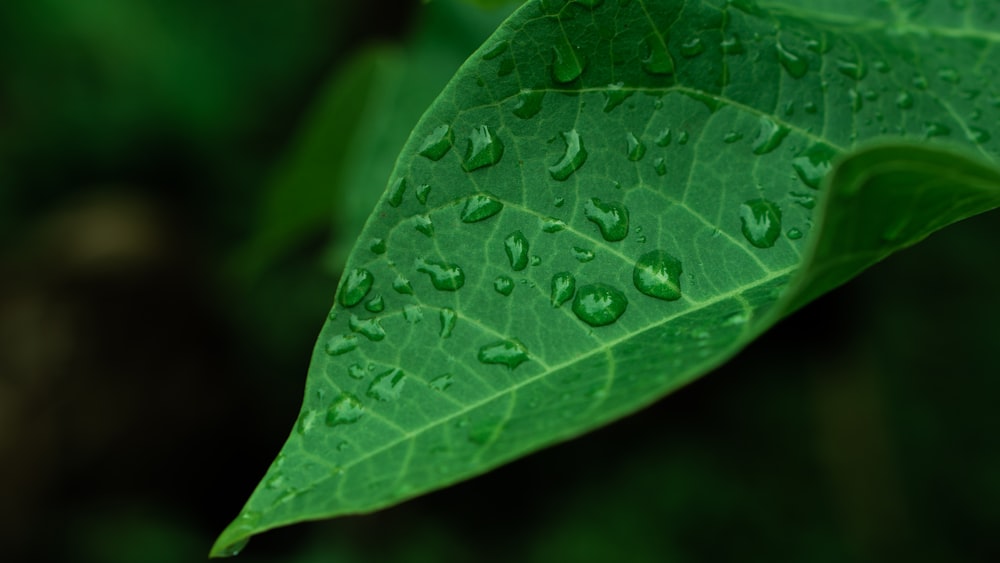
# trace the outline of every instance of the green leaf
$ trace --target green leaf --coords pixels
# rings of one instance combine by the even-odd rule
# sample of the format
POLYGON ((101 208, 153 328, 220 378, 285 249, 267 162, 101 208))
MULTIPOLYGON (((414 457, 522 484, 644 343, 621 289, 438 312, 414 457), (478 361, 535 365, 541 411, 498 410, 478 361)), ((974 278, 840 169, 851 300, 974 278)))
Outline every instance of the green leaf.
POLYGON ((299 521, 371 511, 467 478, 635 411, 720 365, 783 316, 888 255, 957 220, 1000 205, 1000 174, 995 165, 998 147, 987 128, 1000 117, 1000 100, 992 86, 1000 24, 977 16, 989 4, 930 1, 908 7, 870 2, 731 2, 722 6, 674 0, 542 1, 528 2, 464 65, 417 125, 398 160, 387 189, 348 260, 346 280, 374 279, 357 301, 358 285, 344 281, 313 355, 301 415, 285 446, 237 520, 220 536, 212 554, 224 554, 261 531, 299 521), (442 137, 445 126, 455 138, 451 150, 420 155, 442 137))

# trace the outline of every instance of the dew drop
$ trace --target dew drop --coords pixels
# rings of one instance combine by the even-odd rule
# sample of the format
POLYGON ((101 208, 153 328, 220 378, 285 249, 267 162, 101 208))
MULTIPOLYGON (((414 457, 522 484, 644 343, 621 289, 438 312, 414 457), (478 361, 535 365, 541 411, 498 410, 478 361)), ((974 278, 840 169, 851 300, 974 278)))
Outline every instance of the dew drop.
POLYGON ((633 282, 636 288, 642 293, 649 296, 673 302, 681 297, 680 277, 682 273, 682 264, 680 260, 665 251, 656 250, 643 254, 637 261, 633 270, 633 282))
POLYGON ((671 139, 671 131, 669 128, 665 128, 659 133, 655 139, 655 142, 658 146, 663 147, 669 146, 671 139))
POLYGON ((626 134, 626 153, 629 160, 635 162, 641 160, 646 152, 646 146, 632 133, 630 132, 626 134))
POLYGON ((811 188, 819 189, 822 181, 831 168, 831 161, 836 155, 836 151, 827 145, 818 143, 811 146, 792 160, 792 166, 802 181, 811 188))
POLYGON ((553 178, 559 181, 565 180, 584 164, 588 155, 581 138, 576 129, 561 133, 566 145, 565 152, 559 161, 548 168, 550 173, 553 178))
POLYGON ((360 380, 365 377, 367 372, 365 368, 362 364, 356 363, 349 366, 348 371, 348 376, 354 379, 360 380))
POLYGON ((451 335, 457 321, 457 314, 453 309, 445 308, 440 311, 439 320, 440 318, 440 331, 439 336, 442 338, 449 338, 451 335))
POLYGON ((393 289, 398 293, 406 295, 412 295, 413 291, 412 287, 408 279, 398 274, 392 284, 393 289))
POLYGON ((578 78, 582 73, 586 64, 585 58, 574 49, 564 37, 562 41, 553 46, 553 52, 552 73, 555 80, 560 83, 568 83, 578 78))
POLYGON ((764 199, 755 199, 744 202, 739 208, 743 236, 754 246, 760 248, 769 248, 773 246, 781 233, 781 211, 774 202, 764 199))
POLYGON ((357 337, 353 334, 344 334, 331 337, 327 342, 325 348, 327 355, 336 356, 344 354, 354 350, 358 347, 357 337))
POLYGON ((375 238, 371 240, 369 247, 370 251, 375 254, 378 255, 384 254, 386 252, 387 248, 385 240, 380 238, 375 238))
POLYGON ((792 77, 797 79, 803 77, 807 73, 809 66, 808 60, 804 56, 797 54, 787 48, 780 40, 776 42, 777 57, 780 63, 787 73, 792 77))
POLYGON ((530 265, 533 266, 537 266, 541 264, 541 260, 540 256, 536 255, 532 255, 530 258, 530 265))
POLYGON ((647 73, 655 75, 668 75, 673 74, 675 67, 673 59, 666 46, 664 37, 657 35, 651 35, 642 41, 642 48, 647 55, 642 60, 642 67, 647 73))
POLYGON ((469 136, 465 156, 461 167, 467 172, 496 164, 502 157, 504 150, 504 146, 502 142, 486 124, 474 128, 469 136))
POLYGON ((666 161, 664 157, 657 157, 654 161, 654 169, 658 176, 662 176, 666 175, 667 171, 666 161))
POLYGON ((678 143, 682 145, 686 145, 689 140, 689 133, 686 131, 681 131, 678 136, 678 143))
POLYGON ((340 295, 340 302, 345 307, 352 307, 360 302, 367 294, 370 290, 374 282, 374 277, 369 270, 361 268, 357 268, 348 273, 343 282, 340 295))
POLYGON ((428 382, 428 386, 437 391, 445 391, 453 384, 453 374, 447 373, 436 377, 428 382))
POLYGON ((407 185, 406 178, 400 177, 390 186, 389 191, 388 203, 395 208, 401 205, 407 185))
POLYGON ((766 116, 762 116, 759 121, 760 127, 759 132, 753 143, 753 153, 757 155, 763 155, 774 151, 782 142, 789 132, 789 128, 776 122, 771 118, 766 116))
POLYGON ((582 263, 586 263, 591 261, 595 258, 595 253, 591 250, 576 246, 574 246, 572 250, 573 250, 573 255, 575 259, 582 263))
POLYGON ((855 80, 861 80, 867 75, 867 69, 863 62, 841 59, 836 62, 837 70, 844 75, 855 80))
POLYGON ((562 231, 566 228, 566 223, 554 217, 549 217, 541 219, 541 228, 544 233, 554 233, 562 231))
POLYGON ((607 114, 620 105, 628 98, 634 94, 634 89, 624 89, 624 82, 618 82, 616 83, 608 84, 604 92, 605 102, 602 110, 607 114))
POLYGON ((522 89, 517 96, 517 102, 513 109, 514 115, 522 119, 530 119, 540 112, 545 94, 545 90, 522 89))
POLYGON ((432 237, 434 234, 434 229, 433 222, 429 216, 424 214, 413 216, 412 221, 416 230, 428 237, 432 237))
POLYGON ((692 58, 704 52, 705 48, 700 38, 695 37, 681 44, 680 52, 683 56, 688 58, 692 58))
POLYGON ((505 365, 510 369, 514 369, 529 359, 526 348, 516 339, 497 341, 480 347, 477 356, 479 361, 485 364, 498 364, 505 365))
POLYGON ((512 292, 514 288, 514 280, 508 276, 502 275, 494 279, 494 290, 505 296, 509 296, 512 292))
POLYGON ((792 228, 787 231, 786 236, 791 240, 798 240, 803 237, 803 233, 800 229, 796 228, 792 228))
POLYGON ((930 121, 924 123, 924 133, 927 138, 950 135, 951 129, 942 123, 930 121))
POLYGON ((325 422, 327 426, 333 427, 341 425, 352 424, 356 422, 363 416, 365 409, 363 405, 357 397, 347 392, 342 392, 329 406, 327 410, 325 422))
POLYGON ((509 43, 506 41, 500 41, 483 54, 483 59, 487 60, 491 60, 496 58, 505 52, 506 52, 509 47, 509 43))
POLYGON ((380 401, 391 401, 399 398, 403 386, 405 382, 405 373, 400 369, 394 368, 378 374, 365 392, 367 396, 380 401))
POLYGON ((473 223, 487 219, 499 213, 503 207, 503 203, 491 195, 485 194, 476 194, 466 199, 464 208, 461 213, 461 220, 466 223, 473 223))
POLYGON ((616 202, 603 202, 597 198, 592 198, 584 204, 584 214, 586 218, 597 225, 603 238, 610 242, 621 241, 627 236, 629 227, 629 215, 628 210, 623 204, 616 202))
POLYGON ((528 264, 529 243, 527 239, 521 231, 517 230, 509 234, 504 240, 504 249, 512 269, 516 271, 524 270, 528 264))
POLYGON ((349 327, 353 332, 361 334, 371 341, 379 341, 384 340, 386 333, 377 318, 367 319, 361 319, 355 315, 352 315, 349 321, 349 327))
POLYGON ((406 321, 411 324, 416 324, 422 321, 423 317, 423 310, 420 306, 411 304, 403 307, 403 316, 406 321))
POLYGON ((720 45, 722 52, 727 55, 734 55, 743 54, 745 51, 743 44, 737 35, 734 35, 723 40, 720 45))
POLYGON ((553 206, 557 208, 562 208, 565 203, 565 198, 561 196, 556 196, 553 201, 553 206))
POLYGON ((895 101, 898 108, 903 109, 909 109, 913 107, 914 103, 913 96, 909 92, 905 91, 901 91, 897 96, 895 101))
POLYGON ((627 307, 628 301, 622 292, 611 286, 601 283, 582 286, 577 292, 573 303, 572 308, 577 317, 588 324, 595 327, 609 325, 621 317, 627 307))
POLYGON ((968 139, 973 142, 977 144, 982 144, 988 142, 991 138, 990 133, 984 129, 977 127, 970 127, 968 134, 968 139))
POLYGON ((955 69, 951 68, 944 68, 938 71, 938 77, 944 82, 951 84, 957 84, 961 81, 959 73, 955 69))
POLYGON ((435 260, 429 260, 419 259, 415 262, 417 271, 428 274, 431 282, 435 289, 446 291, 454 291, 459 289, 465 284, 465 275, 462 269, 458 265, 435 260))
POLYGON ((450 125, 444 124, 433 129, 431 133, 426 136, 419 150, 419 154, 433 161, 438 161, 451 149, 454 143, 454 133, 450 125))
POLYGON ((559 307, 574 296, 576 283, 574 276, 568 272, 562 272, 554 275, 551 281, 551 286, 550 299, 553 307, 559 307))
POLYGON ((732 131, 728 133, 723 137, 724 143, 729 144, 735 143, 743 138, 742 133, 732 131))
POLYGON ((416 188, 415 194, 417 199, 420 204, 425 205, 428 199, 431 188, 430 184, 422 184, 416 188))

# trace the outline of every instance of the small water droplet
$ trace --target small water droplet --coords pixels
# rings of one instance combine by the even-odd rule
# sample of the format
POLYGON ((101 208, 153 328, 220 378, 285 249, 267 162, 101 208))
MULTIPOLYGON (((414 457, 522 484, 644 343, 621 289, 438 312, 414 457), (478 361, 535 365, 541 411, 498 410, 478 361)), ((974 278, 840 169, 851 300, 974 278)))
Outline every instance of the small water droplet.
POLYGON ((673 59, 666 46, 665 37, 656 34, 652 34, 642 41, 641 48, 647 55, 641 61, 643 68, 647 73, 657 75, 668 75, 673 74, 675 67, 673 59))
POLYGON ((437 391, 445 391, 453 384, 453 375, 449 373, 446 373, 436 377, 428 382, 429 387, 437 391))
POLYGON ((439 336, 442 338, 449 338, 453 331, 457 321, 457 315, 455 311, 449 308, 445 308, 440 311, 439 320, 440 318, 440 331, 439 336))
POLYGON ((552 276, 550 298, 553 307, 559 307, 574 296, 575 290, 575 278, 570 272, 561 272, 552 276))
POLYGON ((364 366, 360 363, 356 363, 349 366, 348 371, 348 376, 353 379, 362 380, 366 375, 366 370, 364 366))
POLYGON ((574 49, 572 45, 564 37, 553 46, 553 52, 552 73, 555 80, 560 83, 566 83, 571 82, 579 77, 582 73, 586 65, 586 59, 574 49))
POLYGON ((942 123, 938 122, 929 121, 924 123, 924 133, 927 138, 950 135, 951 131, 950 127, 942 123))
POLYGON ((624 82, 618 82, 607 85, 604 94, 605 100, 603 110, 607 114, 624 102, 628 98, 633 95, 635 91, 631 88, 627 89, 624 88, 624 82))
POLYGON ((667 171, 666 161, 664 157, 657 157, 653 163, 655 172, 660 176, 666 175, 667 171))
POLYGON ((435 128, 425 138, 419 150, 419 154, 433 161, 438 161, 452 148, 454 141, 454 133, 450 125, 444 124, 435 128))
POLYGON ((597 198, 592 198, 584 204, 584 214, 586 218, 597 225, 603 238, 610 242, 621 241, 627 236, 629 227, 629 216, 628 209, 620 202, 603 202, 597 198))
POLYGON ((555 233, 564 230, 566 226, 565 222, 553 217, 549 217, 541 219, 541 228, 544 233, 555 233))
POLYGON ((459 289, 465 284, 465 275, 462 269, 458 265, 436 260, 417 259, 415 262, 415 267, 417 271, 428 274, 435 289, 446 291, 454 291, 459 289))
POLYGON ((370 290, 374 282, 374 277, 369 270, 358 268, 353 270, 344 278, 341 289, 340 298, 341 304, 345 307, 352 307, 360 302, 367 294, 370 290))
POLYGON ((380 341, 384 339, 386 334, 377 318, 367 319, 361 319, 355 315, 352 315, 349 321, 349 327, 353 332, 361 334, 372 341, 380 341))
POLYGON ((626 134, 626 153, 629 160, 635 162, 641 160, 646 152, 646 146, 632 133, 630 132, 626 134))
POLYGON ((475 194, 466 199, 465 205, 461 213, 461 220, 466 223, 473 223, 487 219, 499 213, 503 208, 503 203, 491 195, 487 194, 475 194))
POLYGON ((780 63, 787 73, 793 78, 798 79, 804 77, 809 68, 809 61, 802 55, 798 54, 791 50, 779 40, 776 43, 777 56, 780 63))
POLYGON ((416 188, 415 194, 417 199, 420 204, 425 205, 429 196, 432 187, 428 184, 422 184, 416 188))
POLYGON ((601 283, 582 286, 577 292, 573 303, 572 308, 577 317, 588 324, 596 327, 609 325, 619 319, 626 310, 628 302, 624 294, 612 286, 601 283))
POLYGON ((810 101, 810 102, 805 103, 804 108, 805 112, 808 114, 814 115, 818 113, 818 107, 816 103, 810 101))
POLYGON ((968 139, 977 144, 982 144, 988 142, 991 138, 990 133, 984 129, 977 127, 969 127, 968 139))
POLYGON ((743 134, 735 131, 731 131, 726 134, 723 138, 724 143, 729 144, 735 143, 743 138, 743 134))
POLYGON ((951 84, 958 84, 961 79, 959 74, 956 69, 950 68, 944 68, 939 70, 938 77, 944 82, 951 84))
POLYGON ((562 208, 565 203, 565 198, 561 196, 556 196, 553 201, 553 206, 557 208, 562 208))
POLYGON ((303 435, 311 431, 314 427, 318 418, 321 416, 319 412, 315 410, 305 410, 300 415, 296 427, 297 432, 303 435))
POLYGON ((542 107, 542 103, 546 92, 542 90, 523 89, 518 93, 517 102, 513 109, 514 115, 522 119, 530 119, 539 113, 542 107))
POLYGON ((406 295, 412 295, 413 291, 412 287, 408 279, 398 274, 392 284, 393 289, 398 293, 406 295))
POLYGON ((832 167, 831 161, 836 155, 836 151, 828 145, 818 143, 811 146, 792 160, 792 166, 802 181, 811 188, 819 189, 823 179, 832 167))
POLYGON ((839 59, 836 63, 837 70, 844 75, 855 80, 861 80, 867 75, 867 69, 862 61, 858 61, 843 59, 839 59))
POLYGON ((576 129, 561 133, 566 145, 565 152, 559 161, 553 165, 548 169, 552 177, 560 182, 565 180, 584 164, 588 155, 581 138, 576 129))
POLYGON ((735 55, 742 54, 746 51, 743 45, 737 34, 730 37, 724 38, 720 44, 723 53, 727 55, 735 55))
POLYGON ((665 128, 656 136, 655 141, 656 144, 661 147, 665 147, 669 145, 671 141, 671 132, 670 128, 665 128))
POLYGON ((504 249, 512 269, 516 271, 524 270, 528 264, 529 243, 527 239, 521 231, 517 230, 509 234, 504 240, 504 249))
POLYGON ((636 288, 643 294, 660 299, 671 301, 679 299, 681 295, 680 277, 682 273, 682 262, 672 255, 662 250, 655 250, 641 255, 633 268, 633 282, 636 288))
POLYGON ((504 144, 486 124, 474 128, 469 136, 465 156, 461 167, 467 172, 493 165, 500 161, 504 151, 504 144))
POLYGON ((595 258, 595 253, 591 250, 576 246, 574 246, 572 250, 573 250, 573 255, 575 259, 582 263, 586 263, 591 261, 595 258))
POLYGON ((377 294, 371 299, 365 302, 365 309, 371 312, 376 313, 384 311, 384 301, 381 294, 377 294))
POLYGON ((536 255, 532 255, 530 258, 530 265, 533 266, 537 266, 541 264, 541 260, 540 256, 536 255))
POLYGON ((384 239, 378 238, 373 238, 370 243, 369 248, 371 252, 377 255, 380 255, 385 253, 387 249, 386 243, 384 239))
POLYGON ((678 143, 682 145, 686 145, 689 140, 690 136, 688 132, 686 131, 681 131, 678 136, 678 143))
POLYGON ((394 368, 383 372, 376 376, 376 377, 366 391, 366 396, 382 401, 391 401, 399 398, 403 386, 405 382, 405 374, 400 368, 394 368))
POLYGON ((849 105, 853 113, 858 113, 863 107, 863 100, 861 96, 856 89, 850 88, 847 92, 850 101, 849 105))
MULTIPOLYGON (((516 64, 512 56, 507 56, 502 59, 499 64, 497 70, 497 77, 504 77, 510 75, 516 68, 516 64)), ((479 84, 484 87, 485 83, 484 82, 479 84)))
POLYGON ((803 237, 803 233, 800 229, 796 228, 792 228, 787 231, 786 236, 791 240, 798 240, 803 237))
POLYGON ((909 92, 905 91, 901 91, 896 98, 896 105, 901 109, 909 109, 913 107, 914 103, 913 96, 909 92))
POLYGON ((411 324, 416 324, 422 321, 423 317, 423 309, 418 305, 411 305, 403 306, 403 316, 406 321, 411 324))
POLYGON ((432 220, 428 215, 423 214, 419 215, 415 215, 412 219, 415 229, 426 236, 431 237, 434 235, 434 228, 432 220))
POLYGON ((929 87, 929 83, 926 77, 921 75, 913 77, 912 82, 913 86, 919 90, 925 90, 929 87))
POLYGON ((514 283, 513 279, 505 275, 501 275, 494 279, 494 290, 505 296, 509 296, 512 292, 514 288, 514 283))
POLYGON ((512 370, 529 359, 526 348, 516 339, 497 341, 480 347, 477 356, 479 361, 485 364, 496 364, 505 365, 512 370))
POLYGON ((777 148, 788 134, 790 129, 767 116, 762 116, 759 121, 760 127, 759 132, 753 143, 753 153, 757 155, 763 155, 771 152, 777 148))
POLYGON ((326 344, 326 353, 332 356, 338 356, 354 350, 358 347, 357 337, 353 334, 335 335, 329 339, 326 344))
POLYGON ((390 187, 388 193, 389 193, 388 202, 391 206, 395 208, 401 205, 407 185, 406 179, 403 177, 399 177, 390 187))
POLYGON ((680 51, 683 57, 692 58, 704 52, 705 48, 700 38, 698 37, 694 37, 683 43, 682 43, 680 51))
POLYGON ((507 41, 500 41, 483 54, 483 59, 487 60, 491 60, 496 58, 508 50, 509 44, 507 41))
POLYGON ((363 405, 358 398, 351 394, 343 391, 335 400, 331 402, 327 410, 325 422, 327 426, 334 427, 340 425, 352 424, 356 422, 363 416, 365 409, 363 405))
POLYGON ((743 236, 754 246, 760 248, 769 248, 773 246, 781 233, 781 211, 774 202, 761 198, 747 201, 742 204, 739 211, 743 236))

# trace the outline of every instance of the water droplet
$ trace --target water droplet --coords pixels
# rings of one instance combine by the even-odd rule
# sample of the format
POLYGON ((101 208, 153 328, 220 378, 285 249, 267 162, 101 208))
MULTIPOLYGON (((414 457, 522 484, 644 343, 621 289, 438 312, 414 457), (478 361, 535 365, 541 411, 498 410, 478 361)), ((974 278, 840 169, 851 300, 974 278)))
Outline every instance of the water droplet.
POLYGON ((880 73, 887 73, 892 69, 884 60, 878 60, 873 63, 873 67, 880 73))
POLYGON ((554 275, 551 281, 551 290, 550 297, 553 307, 559 307, 574 296, 575 290, 575 278, 570 272, 562 272, 554 275))
POLYGON ((422 184, 416 188, 415 194, 417 199, 420 204, 425 205, 429 196, 432 187, 428 184, 422 184))
POLYGON ((457 315, 455 311, 449 308, 445 308, 440 311, 439 320, 440 318, 440 331, 439 336, 442 338, 448 338, 451 336, 457 320, 457 315))
POLYGON ((913 86, 919 90, 926 90, 929 86, 929 82, 925 76, 915 76, 912 80, 913 86))
POLYGON ((803 237, 803 233, 800 229, 796 228, 792 228, 787 231, 786 236, 791 240, 798 240, 803 237))
POLYGON ((545 94, 545 90, 522 89, 519 93, 517 98, 517 102, 513 109, 514 115, 522 119, 530 119, 540 112, 545 94))
POLYGON ((391 401, 399 398, 403 386, 405 382, 405 373, 400 369, 394 368, 378 374, 366 391, 366 396, 382 401, 391 401))
POLYGON ((745 53, 745 49, 741 41, 737 35, 726 38, 724 38, 720 45, 723 53, 727 55, 736 55, 745 53))
MULTIPOLYGON (((501 60, 498 66, 497 71, 497 76, 502 77, 510 75, 516 68, 516 64, 513 58, 509 56, 501 60)), ((485 85, 485 82, 479 84, 481 86, 485 85)))
POLYGON ((742 227, 742 232, 746 239, 754 246, 760 248, 768 248, 773 246, 781 233, 781 211, 775 203, 765 199, 756 199, 747 201, 741 205, 739 210, 742 227))
POLYGON ((461 220, 466 223, 472 223, 484 220, 493 216, 500 212, 504 204, 494 197, 488 194, 476 194, 466 199, 465 205, 461 213, 461 220))
POLYGON ((581 137, 575 129, 561 133, 566 145, 566 149, 560 160, 548 169, 552 177, 559 181, 565 180, 584 164, 587 158, 588 154, 583 144, 581 137))
POLYGON ((392 284, 393 289, 398 293, 406 295, 412 295, 413 291, 412 287, 408 279, 398 274, 392 284))
POLYGON ((664 157, 657 157, 654 161, 654 169, 658 176, 662 176, 666 175, 667 171, 666 161, 664 157))
POLYGON ((341 287, 340 300, 341 304, 345 307, 352 307, 360 302, 367 294, 370 290, 374 282, 374 277, 368 270, 361 268, 353 269, 344 279, 341 287))
POLYGON ((792 167, 805 184, 814 189, 819 189, 822 181, 831 168, 831 161, 836 155, 836 151, 827 145, 818 143, 811 146, 792 160, 792 167))
POLYGON ((818 105, 813 102, 808 102, 804 105, 804 109, 807 114, 813 115, 818 113, 818 105))
POLYGON ((628 98, 633 95, 635 91, 631 88, 627 89, 624 88, 624 82, 619 82, 606 85, 604 92, 605 100, 603 110, 607 114, 624 102, 628 98))
POLYGON ((673 59, 666 46, 664 37, 656 34, 652 34, 642 41, 642 48, 647 55, 641 60, 643 69, 648 73, 656 75, 668 75, 673 74, 675 67, 673 59))
POLYGON ((621 241, 627 236, 629 227, 629 215, 628 210, 623 204, 616 202, 603 202, 597 198, 592 198, 584 204, 584 214, 586 218, 597 225, 604 239, 610 242, 621 241))
POLYGON ((671 141, 671 131, 669 128, 665 128, 659 133, 655 139, 656 144, 661 147, 665 147, 669 145, 671 141))
POLYGON ((477 356, 480 362, 487 364, 499 364, 506 365, 509 369, 513 369, 529 359, 526 348, 516 339, 503 340, 482 346, 479 350, 477 356))
POLYGON ((588 324, 595 327, 608 325, 620 318, 627 308, 628 301, 622 292, 611 286, 601 283, 580 287, 573 302, 572 308, 577 317, 588 324))
POLYGON ((688 132, 686 131, 681 131, 678 136, 678 143, 682 145, 686 145, 689 140, 690 137, 688 132))
POLYGON ((360 380, 365 377, 367 372, 365 368, 362 364, 356 363, 349 366, 348 371, 348 376, 354 379, 360 380))
POLYGON ((422 321, 423 317, 423 310, 421 306, 411 304, 403 307, 403 316, 406 321, 411 324, 416 324, 422 321))
POLYGON ((487 60, 491 60, 496 58, 508 50, 509 44, 507 41, 500 41, 483 54, 483 59, 487 60))
POLYGON ((453 374, 447 373, 436 377, 428 382, 428 385, 433 389, 437 391, 445 391, 453 384, 453 374))
POLYGON ((553 201, 553 206, 557 208, 562 208, 565 203, 565 198, 561 196, 556 196, 553 201))
POLYGON ((863 108, 863 100, 861 96, 856 89, 850 88, 847 93, 850 101, 850 105, 852 112, 857 113, 863 108))
POLYGON ((984 129, 977 127, 969 127, 968 139, 977 144, 982 144, 988 142, 991 138, 990 133, 984 129))
POLYGON ((595 253, 591 250, 576 246, 574 246, 572 250, 573 250, 573 255, 575 259, 582 263, 586 263, 591 261, 595 258, 595 253))
POLYGON ((487 125, 481 125, 472 129, 468 139, 467 147, 462 167, 467 172, 493 165, 500 161, 504 151, 504 146, 502 142, 487 125))
POLYGON ((704 52, 705 48, 700 38, 695 37, 683 43, 682 43, 680 51, 684 57, 691 58, 696 56, 704 52))
POLYGON ((738 132, 732 131, 728 132, 723 138, 724 143, 729 144, 735 143, 743 138, 743 134, 738 132))
POLYGON ((427 135, 419 150, 419 154, 433 161, 438 161, 452 148, 454 141, 454 133, 450 125, 444 124, 433 129, 431 133, 427 135))
POLYGON ((357 337, 353 334, 344 334, 331 337, 327 342, 325 349, 326 349, 326 353, 332 356, 338 356, 354 350, 358 347, 357 337))
POLYGON ((413 216, 412 220, 414 224, 415 229, 426 236, 431 237, 434 235, 434 227, 431 218, 427 215, 422 214, 413 216))
POLYGON ((815 196, 811 193, 802 193, 790 192, 790 195, 794 198, 796 203, 806 209, 810 210, 814 209, 816 204, 816 200, 815 196))
POLYGON ((909 109, 913 107, 914 103, 913 96, 909 92, 905 91, 901 91, 896 98, 896 105, 901 109, 909 109))
POLYGON ((583 5, 589 8, 593 8, 600 5, 604 0, 573 0, 575 3, 583 5))
POLYGON ((514 288, 514 281, 509 276, 501 275, 494 279, 494 290, 505 296, 509 296, 512 292, 514 288))
POLYGON ((331 321, 336 320, 337 316, 338 316, 336 306, 335 306, 329 311, 328 315, 328 319, 331 321))
POLYGON ((530 258, 530 265, 535 266, 537 266, 541 264, 541 260, 540 256, 536 255, 532 255, 530 258))
POLYGON ((626 139, 627 149, 626 153, 629 160, 634 162, 642 159, 646 152, 646 146, 632 133, 630 132, 626 134, 626 139))
POLYGON ((541 228, 544 233, 555 233, 564 230, 566 226, 565 222, 553 217, 549 217, 541 219, 541 228))
POLYGON ((380 341, 384 339, 386 334, 377 318, 367 319, 361 319, 355 315, 352 315, 349 321, 349 327, 353 332, 361 334, 372 341, 380 341))
POLYGON ((753 153, 757 155, 763 155, 771 152, 777 148, 782 142, 789 132, 789 128, 776 122, 771 118, 766 116, 762 116, 759 121, 760 127, 759 133, 753 143, 753 153))
POLYGON ((957 84, 961 81, 959 73, 955 69, 951 68, 944 68, 938 71, 938 77, 944 82, 951 84, 957 84))
POLYGON ((388 203, 395 208, 401 205, 407 185, 406 179, 404 177, 400 177, 390 186, 389 191, 388 203))
POLYGON ((515 271, 520 271, 525 269, 528 263, 529 242, 520 230, 510 233, 504 240, 504 249, 512 269, 515 271))
POLYGON ((340 425, 352 424, 356 422, 363 416, 365 409, 359 399, 350 393, 342 392, 329 406, 327 410, 325 422, 327 426, 334 427, 340 425))
POLYGON ((586 64, 585 58, 576 51, 564 37, 560 42, 553 46, 553 52, 552 73, 555 80, 560 83, 568 83, 578 78, 582 73, 586 64))
POLYGON ((797 79, 803 77, 807 73, 809 66, 809 62, 804 56, 800 55, 788 49, 780 40, 776 42, 776 48, 778 59, 785 71, 792 77, 797 79))
POLYGON ((465 275, 462 269, 458 265, 435 260, 429 260, 419 259, 414 263, 417 271, 428 274, 432 284, 436 289, 444 291, 454 291, 459 289, 465 284, 465 275))
POLYGON ((843 59, 839 59, 836 63, 837 69, 840 73, 855 80, 861 80, 867 75, 867 69, 862 61, 855 61, 843 59))
POLYGON ((371 240, 369 248, 371 252, 377 255, 380 255, 385 253, 387 249, 386 243, 384 239, 379 238, 375 238, 371 240))
POLYGON ((649 296, 673 302, 681 297, 680 277, 682 273, 682 264, 680 260, 665 251, 656 250, 643 254, 637 261, 633 270, 633 282, 636 288, 642 293, 649 296))
POLYGON ((297 431, 300 434, 305 434, 311 431, 315 425, 318 418, 321 416, 319 412, 315 410, 308 410, 302 412, 298 418, 297 431))

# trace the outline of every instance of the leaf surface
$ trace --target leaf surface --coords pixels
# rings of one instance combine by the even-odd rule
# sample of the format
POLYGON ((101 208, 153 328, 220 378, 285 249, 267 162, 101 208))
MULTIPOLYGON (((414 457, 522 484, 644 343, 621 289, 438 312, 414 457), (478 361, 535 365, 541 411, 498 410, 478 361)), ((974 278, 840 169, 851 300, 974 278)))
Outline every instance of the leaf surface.
POLYGON ((956 220, 1000 205, 997 145, 989 130, 1000 115, 993 85, 999 24, 973 18, 991 5, 972 1, 962 11, 943 0, 902 7, 893 2, 708 2, 669 0, 545 1, 527 2, 464 65, 417 125, 400 156, 387 189, 356 245, 312 359, 302 411, 286 444, 237 520, 220 537, 212 553, 229 553, 256 532, 295 522, 374 510, 475 475, 549 444, 567 439, 641 408, 721 364, 777 320, 889 254, 956 220))

